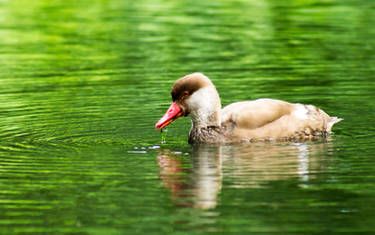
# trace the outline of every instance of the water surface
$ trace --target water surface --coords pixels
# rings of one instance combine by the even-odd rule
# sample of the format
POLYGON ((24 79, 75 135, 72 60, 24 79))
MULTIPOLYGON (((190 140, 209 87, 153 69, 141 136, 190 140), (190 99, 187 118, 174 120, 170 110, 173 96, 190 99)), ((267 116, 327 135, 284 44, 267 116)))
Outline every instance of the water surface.
POLYGON ((253 1, 122 1, 118 0, 72 1, 10 1, 0 0, 0 166, 0 233, 77 233, 100 234, 147 233, 278 232, 328 233, 333 232, 374 232, 375 184, 375 86, 374 82, 375 42, 375 3, 369 0, 253 1), (211 145, 191 146, 186 143, 191 120, 182 117, 168 127, 167 143, 162 144, 160 134, 153 126, 170 104, 170 87, 177 78, 196 71, 205 73, 216 85, 224 105, 237 101, 266 97, 316 105, 330 114, 345 119, 334 127, 334 135, 324 140, 300 143, 257 143, 242 145, 211 145))

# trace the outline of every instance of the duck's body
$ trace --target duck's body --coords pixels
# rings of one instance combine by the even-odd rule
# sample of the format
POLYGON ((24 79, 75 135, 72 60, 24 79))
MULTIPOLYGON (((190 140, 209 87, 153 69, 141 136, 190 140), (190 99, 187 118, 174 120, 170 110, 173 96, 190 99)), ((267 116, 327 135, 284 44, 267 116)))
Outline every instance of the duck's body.
POLYGON ((173 102, 169 109, 162 119, 156 124, 156 128, 161 129, 177 118, 183 115, 192 117, 192 127, 189 134, 189 143, 219 143, 264 140, 288 140, 293 139, 298 140, 311 139, 324 136, 330 133, 333 125, 342 119, 335 117, 331 117, 322 110, 312 105, 295 104, 273 99, 260 99, 252 101, 246 101, 233 103, 221 109, 220 99, 215 87, 207 77, 200 73, 193 73, 177 80, 172 88, 172 96, 173 102))

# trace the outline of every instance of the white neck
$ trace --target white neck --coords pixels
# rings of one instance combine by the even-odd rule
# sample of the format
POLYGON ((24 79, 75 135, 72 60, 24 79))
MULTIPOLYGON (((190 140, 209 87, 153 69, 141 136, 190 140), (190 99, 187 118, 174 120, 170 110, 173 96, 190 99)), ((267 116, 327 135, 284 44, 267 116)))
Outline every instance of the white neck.
POLYGON ((211 126, 220 126, 221 122, 221 105, 219 96, 214 86, 209 86, 200 89, 192 94, 190 98, 189 98, 187 102, 189 106, 190 112, 189 117, 190 115, 192 120, 193 128, 197 128, 211 126))

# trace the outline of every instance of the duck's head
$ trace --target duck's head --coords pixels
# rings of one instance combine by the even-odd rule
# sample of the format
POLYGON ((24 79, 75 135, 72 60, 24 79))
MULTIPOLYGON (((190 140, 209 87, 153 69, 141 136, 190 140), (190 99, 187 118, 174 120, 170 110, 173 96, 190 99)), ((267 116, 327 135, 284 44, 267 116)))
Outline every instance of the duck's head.
POLYGON ((220 99, 215 87, 208 77, 200 73, 194 73, 185 76, 177 80, 174 84, 171 91, 172 101, 173 101, 169 108, 162 118, 156 123, 155 128, 162 129, 181 116, 190 116, 194 126, 205 126, 220 125, 220 114, 221 106, 220 99))

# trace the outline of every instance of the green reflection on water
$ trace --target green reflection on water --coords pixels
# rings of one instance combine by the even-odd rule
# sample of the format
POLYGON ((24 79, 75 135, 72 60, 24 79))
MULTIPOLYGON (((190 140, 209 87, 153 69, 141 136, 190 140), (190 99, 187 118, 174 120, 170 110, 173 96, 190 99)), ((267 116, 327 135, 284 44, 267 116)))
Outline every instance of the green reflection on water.
POLYGON ((268 232, 276 231, 295 232, 354 232, 373 231, 374 183, 375 102, 374 65, 375 46, 374 1, 329 0, 289 1, 146 1, 97 0, 93 1, 19 1, 0 1, 0 139, 0 220, 2 233, 43 232, 82 232, 102 234, 115 234, 130 231, 141 233, 268 232), (328 142, 308 143, 273 143, 248 146, 188 146, 187 134, 191 124, 189 119, 180 118, 170 125, 167 143, 160 146, 160 133, 153 128, 170 103, 170 88, 176 78, 195 71, 204 72, 213 80, 225 105, 236 101, 268 97, 315 104, 331 114, 346 119, 334 128, 335 134, 328 142))

